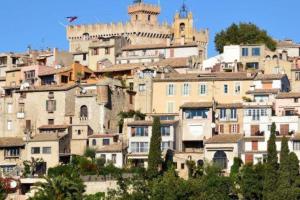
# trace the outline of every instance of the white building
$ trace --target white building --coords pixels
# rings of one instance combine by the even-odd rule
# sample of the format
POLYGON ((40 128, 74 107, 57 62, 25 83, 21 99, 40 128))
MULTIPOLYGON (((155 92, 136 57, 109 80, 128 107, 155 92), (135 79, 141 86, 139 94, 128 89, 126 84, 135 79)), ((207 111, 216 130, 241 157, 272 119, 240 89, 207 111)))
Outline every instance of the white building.
MULTIPOLYGON (((148 167, 148 155, 150 147, 150 143, 152 134, 152 121, 134 121, 127 124, 127 133, 128 133, 127 137, 129 146, 128 151, 128 160, 135 166, 139 166, 148 167)), ((166 152, 168 150, 175 150, 176 126, 178 121, 174 120, 161 120, 161 136, 162 140, 161 147, 162 152, 166 152)))

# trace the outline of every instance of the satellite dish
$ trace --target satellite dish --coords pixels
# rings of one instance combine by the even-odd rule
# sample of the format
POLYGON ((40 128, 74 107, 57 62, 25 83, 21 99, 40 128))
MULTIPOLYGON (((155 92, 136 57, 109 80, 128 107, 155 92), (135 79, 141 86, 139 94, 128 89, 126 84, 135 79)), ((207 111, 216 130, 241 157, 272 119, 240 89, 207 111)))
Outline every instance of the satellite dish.
POLYGON ((215 115, 215 118, 218 118, 219 116, 219 114, 217 112, 215 115))
POLYGON ((87 92, 87 90, 86 89, 82 89, 81 92, 82 94, 86 94, 87 92))
POLYGON ((214 123, 212 123, 211 126, 211 128, 216 128, 216 124, 214 123))
POLYGON ((17 187, 17 185, 18 185, 16 181, 12 180, 10 183, 10 187, 13 189, 17 187))

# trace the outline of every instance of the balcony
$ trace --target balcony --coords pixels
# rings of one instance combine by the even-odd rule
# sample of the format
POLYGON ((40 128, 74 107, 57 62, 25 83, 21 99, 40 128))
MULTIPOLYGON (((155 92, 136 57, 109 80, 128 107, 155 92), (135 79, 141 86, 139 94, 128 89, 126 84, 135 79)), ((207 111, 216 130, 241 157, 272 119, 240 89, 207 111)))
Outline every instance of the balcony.
POLYGON ((80 122, 87 122, 88 121, 88 117, 82 116, 80 117, 79 118, 80 122))
POLYGON ((257 132, 253 132, 252 131, 251 136, 264 136, 265 134, 265 132, 263 131, 255 131, 257 132))
POLYGON ((25 117, 25 113, 23 112, 18 112, 17 115, 17 119, 24 119, 25 117))

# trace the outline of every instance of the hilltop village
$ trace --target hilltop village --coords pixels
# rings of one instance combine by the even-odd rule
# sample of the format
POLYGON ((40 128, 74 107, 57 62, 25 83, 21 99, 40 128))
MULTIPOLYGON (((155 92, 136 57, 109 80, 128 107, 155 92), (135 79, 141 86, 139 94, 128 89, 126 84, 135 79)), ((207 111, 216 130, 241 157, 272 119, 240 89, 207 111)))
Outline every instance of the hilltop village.
POLYGON ((235 158, 239 158, 244 164, 250 163, 254 164, 267 162, 268 142, 271 135, 272 124, 276 125, 276 144, 279 156, 282 137, 287 138, 289 151, 295 153, 300 160, 300 45, 290 40, 276 40, 276 50, 271 50, 264 44, 225 45, 222 54, 208 58, 209 29, 197 30, 194 25, 193 15, 184 4, 174 16, 172 24, 158 22, 161 7, 136 0, 128 9, 129 20, 125 23, 105 24, 68 25, 66 35, 69 45, 69 51, 61 51, 57 48, 44 50, 29 49, 23 53, 0 53, 0 169, 2 177, 17 180, 23 194, 30 192, 30 187, 51 168, 64 164, 70 163, 73 157, 84 155, 87 149, 93 149, 96 157, 118 168, 143 167, 147 169, 154 117, 160 119, 161 147, 162 159, 171 154, 173 167, 181 178, 188 179, 190 171, 189 165, 193 160, 194 166, 201 166, 207 163, 215 163, 220 167, 224 176, 229 175, 235 158), (24 179, 24 166, 25 162, 37 162, 31 175, 24 179))

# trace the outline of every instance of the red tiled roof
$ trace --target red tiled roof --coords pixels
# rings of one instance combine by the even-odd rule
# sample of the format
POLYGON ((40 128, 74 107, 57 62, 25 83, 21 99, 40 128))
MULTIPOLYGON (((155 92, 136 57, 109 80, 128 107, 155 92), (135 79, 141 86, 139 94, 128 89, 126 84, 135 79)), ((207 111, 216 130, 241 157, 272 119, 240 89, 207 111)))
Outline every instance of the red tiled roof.
POLYGON ((181 106, 179 107, 182 108, 211 108, 213 106, 213 102, 189 102, 185 103, 181 106))
POLYGON ((119 135, 117 134, 96 134, 88 136, 88 138, 101 138, 114 137, 119 135))
POLYGON ((70 127, 69 125, 44 125, 42 126, 41 126, 37 129, 66 129, 70 127))
POLYGON ((1 138, 0 139, 0 148, 11 147, 20 147, 25 145, 25 143, 22 138, 16 137, 3 137, 1 138))
POLYGON ((300 92, 289 92, 285 93, 279 93, 276 97, 276 99, 280 99, 295 98, 300 98, 300 92))
POLYGON ((206 144, 223 143, 236 143, 242 139, 243 137, 243 135, 241 134, 222 134, 214 136, 213 137, 209 139, 205 142, 206 144))
POLYGON ((191 43, 183 44, 177 43, 168 45, 165 43, 161 43, 159 44, 151 44, 135 45, 130 45, 123 48, 121 49, 124 50, 134 50, 151 49, 155 49, 168 48, 172 48, 189 47, 196 47, 199 45, 196 43, 191 43))
MULTIPOLYGON (((147 121, 143 120, 145 121, 139 120, 141 121, 136 121, 130 122, 129 121, 128 126, 152 126, 153 122, 154 121, 147 121)), ((161 125, 172 125, 178 122, 177 120, 162 120, 160 121, 161 125)))
POLYGON ((115 143, 117 144, 106 145, 96 149, 96 152, 120 152, 124 149, 126 148, 121 144, 123 143, 115 143))

